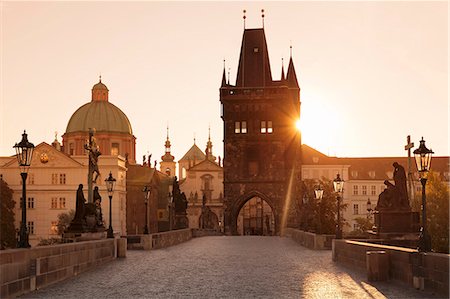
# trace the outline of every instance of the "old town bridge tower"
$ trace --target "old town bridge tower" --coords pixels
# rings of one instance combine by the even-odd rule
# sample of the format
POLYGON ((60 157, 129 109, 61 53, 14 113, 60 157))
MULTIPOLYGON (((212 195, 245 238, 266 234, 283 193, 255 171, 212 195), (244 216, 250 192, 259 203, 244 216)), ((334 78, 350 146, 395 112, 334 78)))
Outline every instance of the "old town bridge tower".
POLYGON ((225 232, 229 234, 238 234, 239 215, 245 204, 253 198, 257 199, 260 207, 270 207, 272 220, 263 222, 261 217, 261 231, 269 231, 273 234, 278 234, 281 228, 286 225, 290 202, 294 200, 296 187, 300 178, 300 146, 300 135, 295 126, 300 116, 300 91, 291 54, 286 77, 282 66, 280 81, 273 80, 270 65, 264 29, 244 29, 236 81, 235 85, 231 85, 224 70, 220 92, 220 99, 222 106, 222 116, 224 127, 224 218, 225 232))

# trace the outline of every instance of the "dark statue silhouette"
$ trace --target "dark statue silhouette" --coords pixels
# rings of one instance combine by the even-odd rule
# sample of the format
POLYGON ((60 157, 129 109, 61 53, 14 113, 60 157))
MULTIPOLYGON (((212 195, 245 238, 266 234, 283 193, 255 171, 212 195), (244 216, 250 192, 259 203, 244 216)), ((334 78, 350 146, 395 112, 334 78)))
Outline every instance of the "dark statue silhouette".
POLYGON ((379 196, 376 208, 376 210, 381 211, 410 210, 409 200, 408 198, 406 174, 404 168, 396 162, 393 163, 394 170, 393 174, 395 185, 386 180, 385 179, 384 183, 387 187, 379 196))

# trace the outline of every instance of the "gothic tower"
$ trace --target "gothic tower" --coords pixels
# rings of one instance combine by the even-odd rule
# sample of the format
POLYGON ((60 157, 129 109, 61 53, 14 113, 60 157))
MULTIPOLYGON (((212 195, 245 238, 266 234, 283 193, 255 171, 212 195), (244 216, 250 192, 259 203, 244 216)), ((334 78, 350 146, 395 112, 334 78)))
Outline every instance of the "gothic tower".
POLYGON ((288 188, 297 183, 300 177, 297 172, 300 168, 300 136, 295 125, 300 116, 300 91, 291 55, 286 78, 282 69, 281 81, 273 80, 270 65, 264 29, 244 29, 236 82, 234 86, 227 82, 224 68, 220 92, 220 99, 222 106, 222 116, 224 127, 224 185, 225 229, 228 234, 237 234, 237 219, 242 208, 252 198, 265 201, 270 207, 274 216, 273 231, 279 233, 282 222, 283 214, 287 209, 289 198, 295 198, 290 191, 297 188, 288 188))

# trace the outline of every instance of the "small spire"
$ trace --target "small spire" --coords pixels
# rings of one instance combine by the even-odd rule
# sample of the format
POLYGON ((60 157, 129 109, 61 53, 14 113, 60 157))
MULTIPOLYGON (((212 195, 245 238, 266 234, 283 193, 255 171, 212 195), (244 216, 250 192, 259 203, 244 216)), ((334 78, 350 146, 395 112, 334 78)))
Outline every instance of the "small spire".
POLYGON ((55 131, 55 141, 59 141, 57 139, 58 133, 59 132, 55 131))
POLYGON ((232 68, 228 68, 228 83, 227 83, 229 86, 230 82, 230 69, 232 68))
POLYGON ((210 141, 210 125, 209 123, 208 134, 208 141, 210 141))
POLYGON ((243 20, 244 28, 245 30, 245 26, 246 24, 245 25, 246 15, 246 11, 244 8, 243 13, 243 20))
POLYGON ((262 27, 264 30, 264 17, 265 17, 264 13, 264 9, 261 9, 262 23, 262 27))
POLYGON ((290 40, 290 58, 292 58, 292 43, 290 40))
POLYGON ((284 58, 280 59, 282 60, 282 65, 281 76, 281 80, 283 81, 285 80, 284 67, 284 58))
POLYGON ((99 76, 99 81, 101 84, 101 73, 99 76))
POLYGON ((169 140, 169 125, 167 125, 167 140, 169 140))
POLYGON ((225 67, 226 69, 225 64, 225 58, 223 61, 224 64, 223 73, 221 86, 223 87, 226 86, 226 74, 225 67))
POLYGON ((194 146, 196 143, 196 135, 194 131, 194 139, 193 137, 194 141, 194 146))

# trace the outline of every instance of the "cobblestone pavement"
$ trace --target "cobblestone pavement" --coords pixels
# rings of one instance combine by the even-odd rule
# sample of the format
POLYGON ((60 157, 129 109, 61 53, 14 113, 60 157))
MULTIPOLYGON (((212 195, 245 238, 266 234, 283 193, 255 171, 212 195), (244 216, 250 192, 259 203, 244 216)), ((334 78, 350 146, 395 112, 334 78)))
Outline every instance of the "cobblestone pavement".
POLYGON ((197 238, 177 246, 151 251, 128 251, 126 258, 114 261, 61 283, 28 294, 23 298, 321 298, 438 298, 409 287, 396 285, 388 282, 372 283, 367 282, 365 274, 353 272, 331 262, 331 251, 315 251, 304 248, 288 238, 248 236, 242 237, 230 237, 221 236, 197 238))

